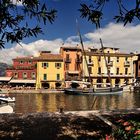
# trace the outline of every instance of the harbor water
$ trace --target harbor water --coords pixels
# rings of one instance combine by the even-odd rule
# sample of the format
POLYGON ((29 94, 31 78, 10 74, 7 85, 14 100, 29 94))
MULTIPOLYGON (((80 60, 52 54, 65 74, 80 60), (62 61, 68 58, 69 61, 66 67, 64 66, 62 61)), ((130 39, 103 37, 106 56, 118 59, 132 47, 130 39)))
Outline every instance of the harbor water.
POLYGON ((50 112, 54 112, 59 111, 60 108, 63 108, 65 112, 66 111, 72 111, 99 110, 105 110, 124 109, 129 109, 140 108, 140 103, 139 101, 140 97, 140 93, 124 92, 123 94, 119 95, 95 95, 97 96, 89 95, 66 95, 63 93, 51 93, 47 94, 43 93, 38 93, 34 94, 30 93, 21 94, 15 93, 17 94, 11 94, 11 96, 15 96, 16 100, 16 102, 10 105, 13 107, 15 113, 27 113, 42 112, 46 112, 46 111, 50 112), (93 102, 94 104, 94 106, 92 108, 93 102))

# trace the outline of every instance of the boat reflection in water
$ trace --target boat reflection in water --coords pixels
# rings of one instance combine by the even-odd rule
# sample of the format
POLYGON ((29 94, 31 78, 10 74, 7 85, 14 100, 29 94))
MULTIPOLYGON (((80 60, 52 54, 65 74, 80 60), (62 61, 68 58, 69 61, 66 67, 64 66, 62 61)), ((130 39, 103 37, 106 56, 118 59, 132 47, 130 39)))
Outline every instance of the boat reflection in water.
POLYGON ((53 112, 58 111, 60 107, 63 107, 65 111, 72 111, 87 110, 91 110, 91 107, 96 96, 97 98, 97 99, 94 106, 93 106, 92 110, 103 110, 122 109, 126 109, 139 108, 140 106, 139 97, 140 99, 140 94, 138 93, 134 93, 124 92, 123 94, 119 95, 99 95, 95 96, 91 95, 76 95, 78 96, 70 95, 66 95, 62 93, 58 94, 60 93, 54 94, 55 93, 49 94, 14 94, 14 95, 16 98, 16 102, 14 108, 14 112, 16 113, 20 113, 39 112, 47 112, 45 111, 53 112))

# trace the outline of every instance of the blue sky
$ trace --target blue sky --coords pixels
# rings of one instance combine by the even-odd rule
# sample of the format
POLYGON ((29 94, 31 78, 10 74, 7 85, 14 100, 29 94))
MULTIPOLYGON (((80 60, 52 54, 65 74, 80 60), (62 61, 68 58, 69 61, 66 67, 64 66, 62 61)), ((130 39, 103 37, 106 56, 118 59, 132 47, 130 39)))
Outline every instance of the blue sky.
MULTIPOLYGON (((17 44, 7 44, 3 50, 0 50, 0 61, 2 62, 11 63, 12 58, 14 58, 18 56, 33 55, 37 55, 38 52, 42 50, 50 50, 54 53, 58 53, 60 48, 64 42, 65 46, 66 45, 72 46, 78 44, 79 40, 77 34, 76 23, 76 19, 78 19, 79 24, 81 33, 84 41, 85 47, 94 47, 92 46, 99 48, 100 46, 99 41, 99 37, 102 37, 104 45, 106 46, 120 48, 120 50, 128 53, 131 52, 136 52, 136 51, 140 52, 139 46, 140 46, 139 36, 140 32, 140 26, 138 22, 134 20, 133 24, 129 24, 125 27, 121 24, 115 24, 115 21, 113 20, 113 16, 116 15, 118 10, 116 4, 115 0, 109 0, 111 1, 105 5, 104 10, 104 15, 101 24, 101 30, 97 31, 94 24, 92 24, 85 19, 80 18, 80 12, 77 10, 80 8, 80 4, 82 3, 91 4, 92 0, 40 0, 40 3, 46 2, 47 5, 49 9, 53 8, 57 10, 57 18, 56 18, 54 23, 52 25, 48 22, 46 26, 43 26, 43 24, 40 24, 43 29, 44 33, 43 35, 39 35, 36 39, 35 37, 29 38, 24 39, 21 43, 23 47, 22 47, 17 44), (8 52, 9 56, 10 57, 5 57, 8 52)), ((126 5, 125 6, 129 9, 135 6, 135 0, 127 1, 129 0, 124 0, 124 1, 126 5)), ((32 20, 27 21, 33 26, 34 26, 34 21, 32 20)))
MULTIPOLYGON (((41 0, 42 4, 44 2, 46 2, 48 6, 48 8, 55 8, 57 11, 57 16, 54 23, 52 24, 49 23, 45 26, 43 28, 45 34, 38 37, 37 39, 46 39, 46 38, 50 40, 57 38, 63 38, 64 40, 70 36, 73 36, 77 34, 76 23, 76 19, 78 19, 80 26, 82 34, 83 33, 85 33, 94 29, 94 25, 91 24, 87 22, 87 21, 80 18, 80 12, 78 10, 80 7, 80 3, 81 3, 85 2, 85 0, 45 0, 41 0)), ((86 2, 88 2, 89 4, 89 1, 87 0, 86 2)), ((36 40, 35 37, 34 39, 36 40)))
MULTIPOLYGON (((43 35, 38 36, 38 38, 32 38, 23 40, 27 43, 40 39, 46 39, 50 40, 58 38, 66 39, 70 36, 74 36, 77 35, 76 22, 76 20, 77 18, 80 26, 81 33, 84 34, 88 32, 96 30, 95 29, 95 25, 87 21, 87 19, 83 19, 80 17, 80 13, 78 9, 80 9, 80 5, 81 3, 85 3, 89 5, 92 4, 91 0, 40 0, 41 3, 47 2, 46 3, 49 9, 53 8, 57 10, 57 18, 56 18, 54 23, 50 25, 49 21, 46 26, 42 26, 45 34, 43 35)), ((101 26, 103 27, 109 23, 110 21, 114 22, 113 17, 113 15, 117 14, 117 8, 115 0, 110 0, 110 2, 106 4, 106 5, 104 9, 104 18, 102 19, 101 26)), ((127 2, 127 7, 132 7, 132 3, 131 2, 127 2)), ((31 24, 34 25, 34 23, 35 22, 31 21, 31 24)))
MULTIPOLYGON (((92 4, 91 0, 48 0, 46 1, 49 7, 54 7, 58 11, 56 20, 55 21, 53 25, 50 25, 50 24, 46 27, 46 31, 45 38, 50 39, 58 38, 60 37, 64 39, 65 39, 70 36, 76 35, 77 34, 76 23, 76 19, 78 19, 80 25, 81 33, 84 34, 91 31, 95 30, 95 26, 96 25, 92 24, 85 19, 80 18, 80 12, 77 10, 80 9, 80 5, 81 3, 92 4)), ((115 8, 117 8, 115 0, 110 0, 110 2, 106 4, 106 5, 103 12, 104 12, 104 17, 102 20, 101 26, 103 27, 112 21, 113 23, 113 15, 116 15, 118 9, 115 8)), ((127 7, 131 8, 133 4, 132 3, 127 1, 127 7)), ((43 3, 43 0, 42 1, 43 3)))

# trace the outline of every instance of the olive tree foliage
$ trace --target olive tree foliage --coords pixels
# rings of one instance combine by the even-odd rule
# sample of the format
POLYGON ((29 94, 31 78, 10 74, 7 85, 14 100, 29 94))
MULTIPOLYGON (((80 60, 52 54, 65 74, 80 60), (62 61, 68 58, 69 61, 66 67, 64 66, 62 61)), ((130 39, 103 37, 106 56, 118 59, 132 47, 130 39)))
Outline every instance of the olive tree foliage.
POLYGON ((54 9, 48 9, 45 3, 41 4, 40 2, 39 4, 39 0, 0 0, 0 49, 4 48, 6 42, 14 43, 15 42, 20 44, 20 43, 24 38, 29 37, 33 37, 31 36, 37 37, 38 35, 43 33, 41 26, 40 28, 40 23, 43 23, 45 26, 47 22, 53 23, 56 16, 57 11, 54 9), (33 19, 35 22, 34 28, 33 26, 32 28, 29 24, 31 21, 29 19, 33 19), (16 1, 16 3, 13 3, 13 1, 16 1), (17 5, 20 3, 22 5, 17 5))
MULTIPOLYGON (((90 5, 84 4, 86 3, 82 4, 81 3, 81 8, 79 10, 81 14, 82 19, 83 18, 87 18, 90 22, 95 24, 96 26, 96 28, 100 28, 100 22, 103 16, 103 12, 104 6, 107 4, 105 3, 112 1, 110 0, 92 0, 92 4, 90 5)), ((114 14, 114 19, 115 19, 117 23, 122 22, 124 23, 124 27, 127 23, 131 23, 135 18, 139 20, 140 20, 140 0, 131 0, 132 3, 135 3, 135 7, 131 8, 133 9, 128 9, 124 6, 127 1, 125 0, 116 0, 118 9, 118 12, 115 16, 114 14)))

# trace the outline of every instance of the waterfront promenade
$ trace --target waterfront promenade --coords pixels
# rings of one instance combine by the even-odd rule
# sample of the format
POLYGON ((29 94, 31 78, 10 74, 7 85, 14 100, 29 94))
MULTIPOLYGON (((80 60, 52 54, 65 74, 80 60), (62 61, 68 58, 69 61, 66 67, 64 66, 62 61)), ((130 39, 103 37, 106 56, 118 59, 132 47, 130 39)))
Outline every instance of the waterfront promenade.
POLYGON ((30 93, 28 94, 33 93, 64 93, 64 90, 62 89, 56 90, 58 89, 37 89, 39 90, 31 89, 16 89, 12 90, 8 90, 8 93, 30 93))

